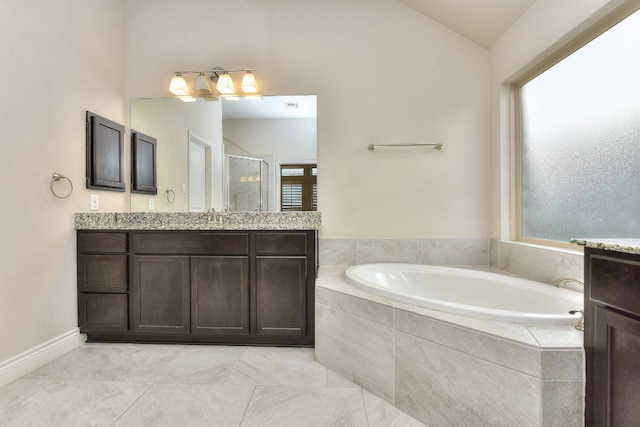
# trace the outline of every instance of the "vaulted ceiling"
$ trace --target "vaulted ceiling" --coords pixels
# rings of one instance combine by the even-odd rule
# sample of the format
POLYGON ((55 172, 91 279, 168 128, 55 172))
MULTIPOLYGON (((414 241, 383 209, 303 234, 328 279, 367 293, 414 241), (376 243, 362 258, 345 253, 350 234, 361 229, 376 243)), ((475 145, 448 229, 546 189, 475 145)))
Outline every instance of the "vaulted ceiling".
POLYGON ((488 48, 533 4, 536 0, 398 0, 406 5, 458 33, 481 46, 488 48))
MULTIPOLYGON (((397 0, 409 7, 456 32, 481 46, 488 48, 537 0, 397 0)), ((311 97, 290 97, 281 99, 277 97, 268 97, 262 102, 241 101, 229 101, 224 104, 223 113, 225 119, 252 118, 286 118, 315 117, 315 98, 310 102, 311 97), (298 109, 285 109, 283 105, 289 103, 283 101, 288 101, 297 104, 298 109)))

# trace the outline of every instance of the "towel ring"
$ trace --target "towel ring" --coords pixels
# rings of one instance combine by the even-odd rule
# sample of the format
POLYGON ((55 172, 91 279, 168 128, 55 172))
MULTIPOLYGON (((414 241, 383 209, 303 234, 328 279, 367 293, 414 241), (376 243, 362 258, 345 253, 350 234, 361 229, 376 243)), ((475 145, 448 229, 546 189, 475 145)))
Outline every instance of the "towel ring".
POLYGON ((61 199, 65 199, 69 197, 72 193, 73 191, 73 185, 70 179, 67 177, 58 173, 53 173, 51 182, 50 183, 50 189, 53 195, 58 198, 61 199), (69 187, 70 187, 67 194, 63 195, 57 194, 55 190, 54 189, 54 184, 61 180, 65 180, 69 183, 69 187))
POLYGON ((167 200, 169 204, 173 204, 175 200, 175 192, 171 189, 168 188, 164 191, 166 191, 166 194, 167 200))

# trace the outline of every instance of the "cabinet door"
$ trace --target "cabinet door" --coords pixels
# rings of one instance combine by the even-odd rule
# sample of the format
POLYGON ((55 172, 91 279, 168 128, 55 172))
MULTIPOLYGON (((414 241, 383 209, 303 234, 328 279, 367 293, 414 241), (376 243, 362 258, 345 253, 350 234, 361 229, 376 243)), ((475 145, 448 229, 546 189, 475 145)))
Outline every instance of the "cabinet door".
POLYGON ((190 331, 190 299, 189 256, 133 256, 133 284, 132 288, 133 312, 133 330, 139 332, 185 333, 190 331))
POLYGON ((599 305, 595 307, 594 363, 593 383, 589 389, 594 393, 591 401, 593 405, 593 419, 588 421, 587 425, 619 427, 634 426, 640 425, 640 364, 637 359, 640 354, 640 321, 623 315, 599 305))
POLYGON ((198 256, 191 259, 191 333, 197 333, 227 335, 245 335, 249 333, 249 262, 247 257, 198 256))
POLYGON ((307 295, 306 286, 307 282, 306 271, 307 261, 305 257, 258 257, 256 261, 256 326, 258 335, 306 335, 307 321, 306 299, 307 295))

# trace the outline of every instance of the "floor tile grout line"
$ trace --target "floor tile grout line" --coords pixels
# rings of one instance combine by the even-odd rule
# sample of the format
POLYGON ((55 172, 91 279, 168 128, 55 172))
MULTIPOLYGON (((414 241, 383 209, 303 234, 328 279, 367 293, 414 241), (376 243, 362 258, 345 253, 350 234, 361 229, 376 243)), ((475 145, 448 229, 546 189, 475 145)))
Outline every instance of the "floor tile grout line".
POLYGON ((111 426, 113 426, 131 409, 142 397, 148 393, 148 391, 157 383, 150 383, 148 387, 129 405, 122 412, 111 424, 111 426))
POLYGON ((245 409, 240 420, 240 422, 238 425, 238 427, 242 426, 243 423, 250 405, 254 397, 257 387, 258 386, 253 386, 253 389, 250 397, 247 402, 245 409))
POLYGON ((18 403, 21 403, 41 392, 55 382, 60 380, 53 379, 49 379, 31 378, 22 377, 0 388, 0 392, 4 387, 7 387, 12 384, 22 380, 31 381, 29 380, 37 381, 41 381, 45 383, 41 386, 26 396, 20 398, 18 403))
POLYGON ((325 374, 325 387, 328 388, 329 388, 329 369, 325 367, 324 366, 325 374))
POLYGON ((362 401, 362 404, 364 412, 365 418, 368 427, 369 426, 370 427, 369 416, 367 408, 367 406, 364 394, 363 388, 360 387, 359 389, 362 401))

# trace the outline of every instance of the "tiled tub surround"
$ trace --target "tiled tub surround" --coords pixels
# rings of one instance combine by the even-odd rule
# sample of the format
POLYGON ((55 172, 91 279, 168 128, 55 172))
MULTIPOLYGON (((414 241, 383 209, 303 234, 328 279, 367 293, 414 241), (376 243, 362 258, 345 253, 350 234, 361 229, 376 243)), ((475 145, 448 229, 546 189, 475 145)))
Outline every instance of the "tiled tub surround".
POLYGON ((426 239, 387 238, 377 239, 355 238, 321 238, 319 240, 319 253, 320 265, 337 266, 345 266, 361 264, 384 262, 406 263, 440 265, 466 265, 489 266, 489 239, 483 238, 448 238, 426 239))
POLYGON ((582 279, 584 275, 583 254, 579 249, 573 250, 545 247, 517 242, 490 240, 491 265, 500 270, 522 277, 544 283, 553 283, 558 277, 570 277, 582 279))
POLYGON ((386 299, 352 287, 344 279, 344 267, 322 267, 316 284, 316 360, 431 426, 502 426, 507 425, 530 426, 581 426, 583 415, 583 365, 582 334, 572 327, 533 326, 484 320, 411 306, 386 299))
POLYGON ((446 266, 458 266, 491 267, 524 278, 544 283, 551 283, 559 277, 583 278, 583 255, 578 251, 545 247, 514 242, 508 242, 484 238, 447 238, 425 239, 381 238, 377 239, 355 238, 319 238, 319 263, 323 266, 348 266, 362 264, 385 262, 423 264, 446 266))
POLYGON ((229 212, 222 215, 222 220, 215 223, 207 223, 207 213, 186 212, 182 213, 116 213, 75 213, 74 218, 75 229, 92 230, 318 230, 321 225, 321 212, 229 212))

